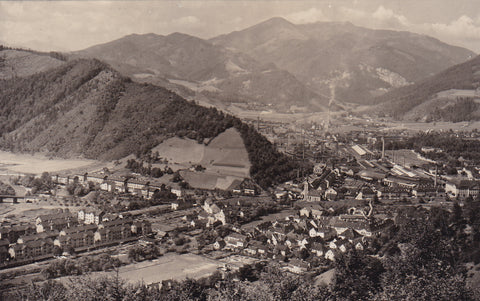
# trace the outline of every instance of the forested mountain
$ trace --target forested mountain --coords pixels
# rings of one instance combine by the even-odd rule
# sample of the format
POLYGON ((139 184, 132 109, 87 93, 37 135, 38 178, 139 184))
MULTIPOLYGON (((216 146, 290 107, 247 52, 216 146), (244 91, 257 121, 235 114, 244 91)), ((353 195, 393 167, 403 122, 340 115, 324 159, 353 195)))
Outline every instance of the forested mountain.
POLYGON ((105 44, 99 45, 74 53, 74 57, 96 58, 108 63, 123 74, 137 81, 159 84, 163 86, 176 85, 182 85, 191 90, 190 94, 199 93, 206 97, 220 99, 226 103, 232 102, 259 103, 265 105, 271 104, 283 110, 289 110, 292 106, 307 107, 311 110, 323 110, 327 103, 327 98, 317 94, 307 87, 294 76, 287 71, 279 69, 273 64, 265 64, 241 53, 231 51, 223 47, 195 37, 179 33, 174 33, 167 36, 152 34, 137 35, 133 34, 105 44))
POLYGON ((396 89, 382 96, 376 98, 375 101, 379 106, 378 111, 383 114, 388 114, 398 118, 434 120, 457 121, 463 121, 476 119, 480 119, 480 106, 478 103, 479 96, 475 90, 480 86, 480 56, 478 56, 464 63, 456 65, 445 70, 414 85, 396 89))
POLYGON ((374 96, 380 95, 393 88, 404 86, 418 81, 454 65, 466 61, 475 54, 466 49, 449 45, 431 37, 407 32, 368 29, 356 26, 350 23, 326 22, 298 25, 293 24, 282 18, 274 18, 244 30, 234 32, 211 39, 212 44, 223 46, 231 50, 247 54, 259 61, 273 63, 278 67, 288 71, 312 89, 323 95, 329 95, 331 82, 336 82, 336 96, 339 100, 360 103, 369 103, 374 96))
POLYGON ((265 187, 272 183, 289 178, 296 174, 297 164, 278 152, 264 137, 235 117, 224 114, 213 108, 206 108, 187 101, 176 94, 164 88, 148 84, 141 84, 133 82, 104 63, 97 60, 80 59, 68 62, 48 71, 21 78, 15 77, 0 81, 0 144, 3 149, 19 152, 43 151, 66 157, 81 155, 87 158, 111 160, 121 158, 133 153, 140 154, 147 152, 164 139, 176 135, 196 139, 201 143, 207 138, 212 138, 232 126, 240 131, 252 164, 250 175, 265 187))

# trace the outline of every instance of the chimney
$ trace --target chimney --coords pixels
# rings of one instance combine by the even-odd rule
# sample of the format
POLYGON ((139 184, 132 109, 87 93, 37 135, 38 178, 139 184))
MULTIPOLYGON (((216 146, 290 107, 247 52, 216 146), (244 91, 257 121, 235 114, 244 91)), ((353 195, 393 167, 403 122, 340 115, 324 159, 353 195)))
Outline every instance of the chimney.
POLYGON ((381 138, 382 142, 382 154, 381 158, 383 162, 385 155, 385 144, 384 137, 381 138))

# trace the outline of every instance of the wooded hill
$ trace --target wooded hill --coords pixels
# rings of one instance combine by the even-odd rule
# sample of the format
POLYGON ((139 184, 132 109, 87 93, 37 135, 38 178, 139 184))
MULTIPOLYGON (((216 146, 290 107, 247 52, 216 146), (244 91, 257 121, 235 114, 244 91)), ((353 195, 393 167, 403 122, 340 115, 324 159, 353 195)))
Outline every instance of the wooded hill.
MULTIPOLYGON (((473 90, 478 88, 480 84, 480 55, 473 59, 445 70, 416 84, 396 89, 386 94, 376 98, 375 103, 380 104, 380 111, 398 118, 400 118, 411 110, 419 108, 418 106, 430 100, 434 100, 437 93, 453 89, 462 89, 473 90)), ((480 117, 474 111, 480 109, 479 106, 465 99, 458 99, 449 109, 447 105, 443 104, 443 108, 437 108, 435 101, 429 102, 426 113, 441 120, 452 121, 460 121, 474 119, 480 117), (469 117, 469 119, 457 120, 460 117, 469 117), (467 115, 463 114, 467 111, 471 113, 467 115)))
POLYGON ((81 155, 87 158, 110 160, 118 159, 133 153, 140 155, 147 152, 164 139, 175 135, 192 138, 202 143, 231 127, 237 128, 240 132, 252 163, 251 176, 265 188, 273 183, 290 179, 296 175, 298 164, 275 150, 272 144, 252 128, 233 116, 227 115, 213 108, 206 108, 185 100, 176 94, 162 87, 132 82, 129 78, 124 77, 107 65, 97 60, 81 59, 66 63, 54 69, 23 78, 15 77, 0 81, 0 144, 2 148, 10 151, 21 152, 43 151, 65 157, 81 155))

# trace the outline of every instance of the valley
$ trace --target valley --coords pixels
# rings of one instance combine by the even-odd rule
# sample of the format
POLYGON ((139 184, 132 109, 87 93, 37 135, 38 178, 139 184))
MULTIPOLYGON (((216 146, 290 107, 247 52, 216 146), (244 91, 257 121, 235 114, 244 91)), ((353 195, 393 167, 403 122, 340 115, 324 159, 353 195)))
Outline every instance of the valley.
MULTIPOLYGON (((46 52, 0 45, 0 300, 208 300, 478 300, 480 296, 480 58, 474 51, 439 40, 433 30, 466 22, 470 29, 477 21, 464 16, 448 25, 431 24, 431 37, 405 17, 381 6, 371 16, 372 22, 354 24, 346 20, 366 17, 357 11, 331 3, 318 10, 275 15, 275 9, 260 21, 253 11, 214 25, 231 29, 200 32, 226 11, 221 2, 207 14, 202 8, 214 2, 136 2, 153 10, 139 14, 131 6, 119 27, 114 18, 101 18, 102 26, 90 18, 91 26, 70 24, 78 32, 71 37, 80 41, 96 32, 94 42, 62 52, 46 52), (160 30, 170 24, 188 32, 160 30), (189 12, 186 16, 168 19, 177 12, 189 12), (144 25, 154 15, 155 27, 144 25), (156 15, 164 5, 166 15, 156 15), (348 11, 349 18, 335 18, 348 11)), ((52 2, 44 5, 60 6, 82 14, 81 4, 52 2)), ((32 3, 26 2, 9 11, 7 19, 21 11, 32 3)), ((91 3, 92 7, 115 7, 118 2, 91 3)), ((120 12, 131 3, 123 0, 111 13, 120 12)), ((242 1, 244 8, 258 4, 242 1)), ((92 10, 86 17, 102 16, 92 10)))

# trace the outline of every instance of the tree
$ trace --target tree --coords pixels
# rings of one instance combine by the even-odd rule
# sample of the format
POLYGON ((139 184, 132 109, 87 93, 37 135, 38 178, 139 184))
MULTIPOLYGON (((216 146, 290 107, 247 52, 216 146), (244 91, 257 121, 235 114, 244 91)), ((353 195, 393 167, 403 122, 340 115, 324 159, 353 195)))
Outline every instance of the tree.
POLYGON ((336 294, 340 299, 355 300, 363 300, 380 290, 381 286, 380 278, 382 274, 385 270, 381 262, 375 258, 356 251, 354 248, 337 260, 335 264, 335 276, 333 288, 336 294))

